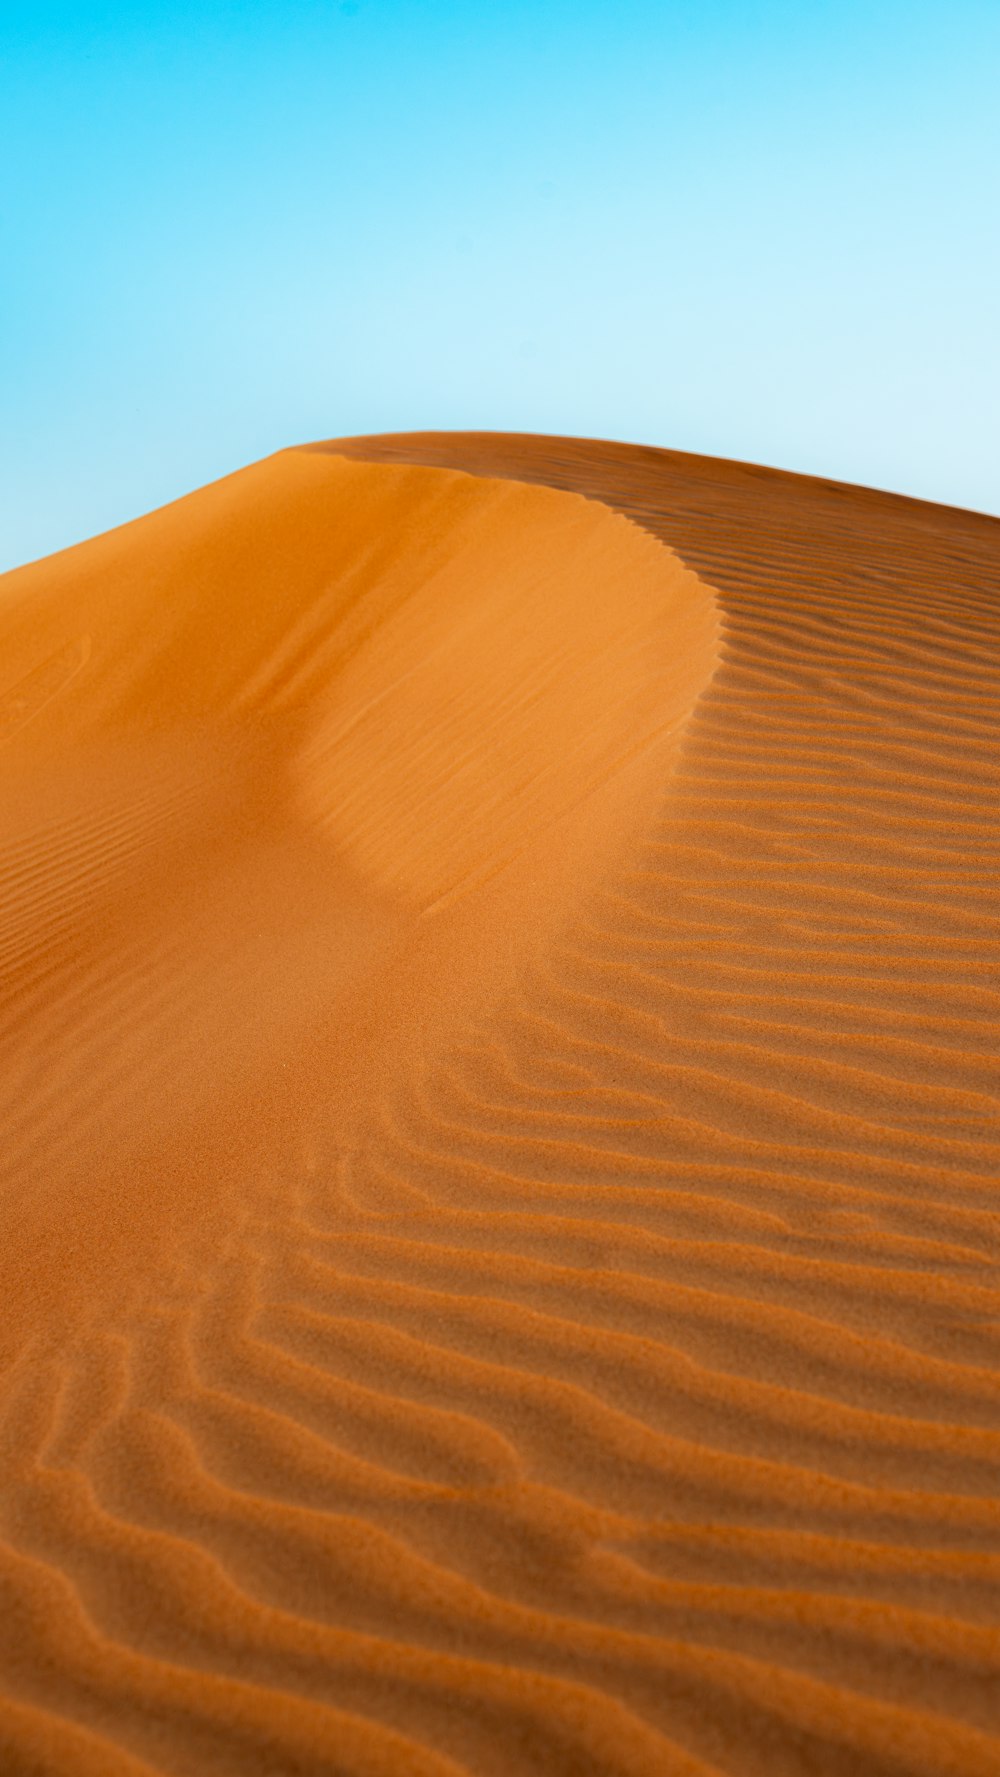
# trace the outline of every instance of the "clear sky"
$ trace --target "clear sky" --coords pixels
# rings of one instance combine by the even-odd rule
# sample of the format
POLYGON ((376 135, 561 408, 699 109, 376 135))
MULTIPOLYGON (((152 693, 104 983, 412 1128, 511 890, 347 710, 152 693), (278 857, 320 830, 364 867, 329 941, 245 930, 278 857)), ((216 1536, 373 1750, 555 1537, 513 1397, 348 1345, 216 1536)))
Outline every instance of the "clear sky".
POLYGON ((82 539, 284 445, 337 434, 440 427, 531 430, 613 437, 774 464, 998 512, 1000 502, 1000 0, 245 0, 1 0, 0 34, 0 569, 82 539))

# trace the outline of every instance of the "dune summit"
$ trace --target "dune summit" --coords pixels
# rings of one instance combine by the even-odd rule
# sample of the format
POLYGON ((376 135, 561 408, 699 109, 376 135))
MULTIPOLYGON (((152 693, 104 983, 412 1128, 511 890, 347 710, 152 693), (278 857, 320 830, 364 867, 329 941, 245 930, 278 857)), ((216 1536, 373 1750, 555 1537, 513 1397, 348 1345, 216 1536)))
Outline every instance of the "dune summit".
POLYGON ((245 1773, 407 1777, 993 1776, 1000 1766, 1000 1374, 997 793, 999 786, 1000 522, 875 493, 666 452, 535 437, 411 435, 289 450, 117 531, 0 579, 0 1106, 0 1771, 93 1777, 245 1773))

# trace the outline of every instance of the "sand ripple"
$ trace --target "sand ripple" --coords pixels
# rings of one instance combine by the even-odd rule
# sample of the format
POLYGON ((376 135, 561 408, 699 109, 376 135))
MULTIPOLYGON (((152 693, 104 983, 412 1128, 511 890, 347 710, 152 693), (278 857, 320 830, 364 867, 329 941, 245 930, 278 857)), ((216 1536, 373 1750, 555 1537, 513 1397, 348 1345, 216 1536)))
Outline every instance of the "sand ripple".
POLYGON ((1000 1766, 1000 1336, 996 953, 1000 528, 993 520, 759 470, 619 446, 536 439, 411 437, 290 451, 133 526, 0 581, 0 764, 8 789, 0 855, 3 1375, 0 1385, 0 1768, 15 1774, 316 1773, 428 1777, 993 1775, 1000 1766))

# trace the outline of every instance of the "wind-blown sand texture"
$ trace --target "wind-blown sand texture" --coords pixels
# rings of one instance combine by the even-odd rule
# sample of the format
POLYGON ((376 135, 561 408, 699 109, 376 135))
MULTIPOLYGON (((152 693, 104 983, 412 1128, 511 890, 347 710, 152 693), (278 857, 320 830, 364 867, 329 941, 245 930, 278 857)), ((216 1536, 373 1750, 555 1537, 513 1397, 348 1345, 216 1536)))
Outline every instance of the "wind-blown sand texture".
POLYGON ((127 527, 0 580, 0 1106, 0 1772, 103 1777, 343 1773, 347 1777, 995 1776, 1000 1768, 1000 1310, 997 1117, 1000 522, 871 492, 654 450, 536 438, 418 435, 290 450, 127 527))

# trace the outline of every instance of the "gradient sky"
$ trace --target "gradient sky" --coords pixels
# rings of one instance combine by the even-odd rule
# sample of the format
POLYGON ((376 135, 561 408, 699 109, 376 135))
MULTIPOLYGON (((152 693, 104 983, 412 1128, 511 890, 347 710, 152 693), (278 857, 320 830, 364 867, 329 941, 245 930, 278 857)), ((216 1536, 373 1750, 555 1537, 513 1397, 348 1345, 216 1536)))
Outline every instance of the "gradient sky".
POLYGON ((774 464, 997 512, 1000 501, 1000 1, 839 0, 287 0, 53 4, 3 0, 0 17, 0 570, 96 533, 284 445, 339 434, 440 427, 529 430, 613 437, 774 464))

